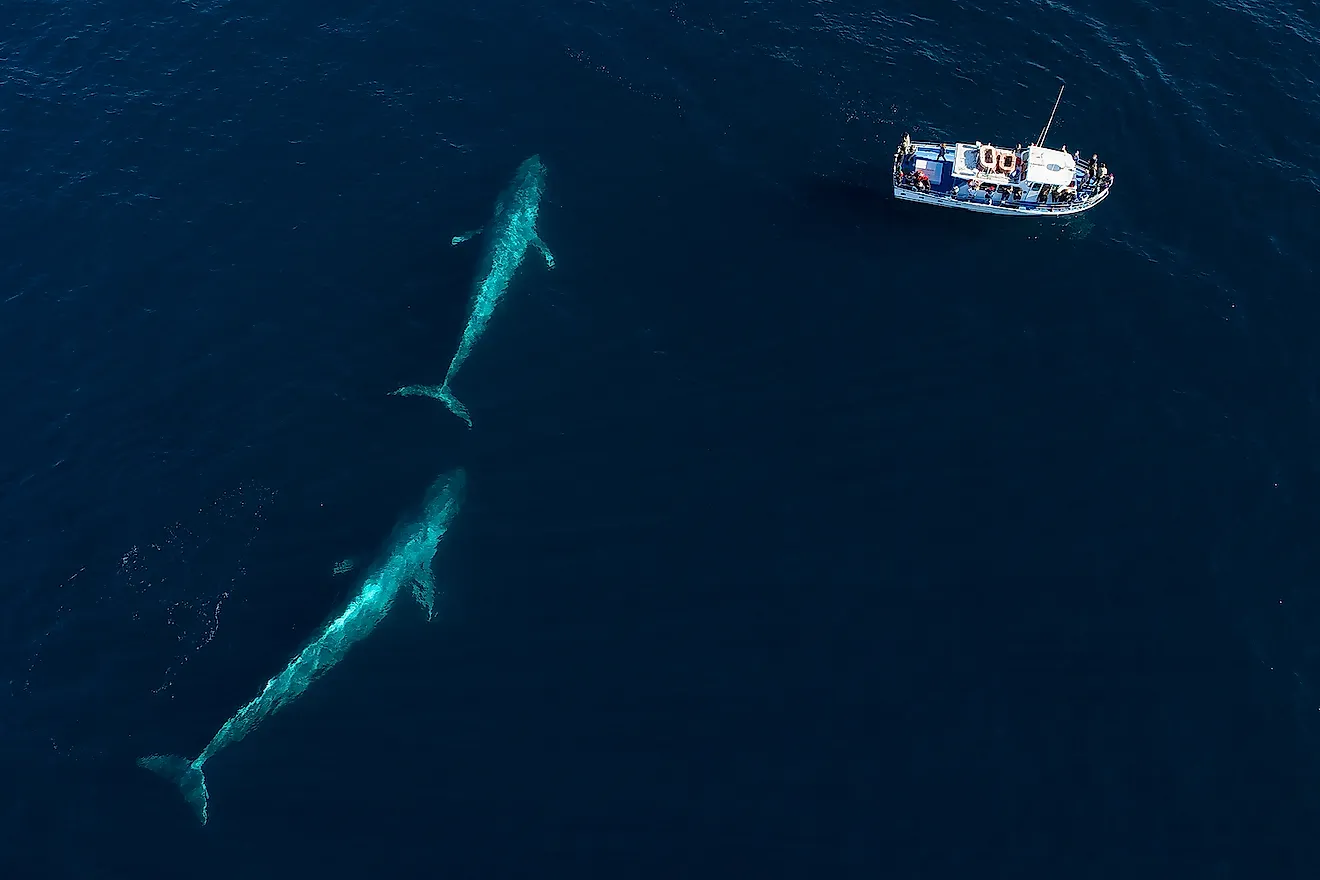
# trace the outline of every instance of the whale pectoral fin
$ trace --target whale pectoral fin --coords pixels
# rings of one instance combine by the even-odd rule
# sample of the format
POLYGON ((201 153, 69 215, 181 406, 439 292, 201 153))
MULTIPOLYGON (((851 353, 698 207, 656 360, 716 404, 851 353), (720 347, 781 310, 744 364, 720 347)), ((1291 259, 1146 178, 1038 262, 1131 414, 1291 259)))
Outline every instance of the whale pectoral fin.
POLYGON ((428 621, 432 618, 434 611, 435 586, 432 571, 427 567, 423 567, 414 580, 413 597, 425 610, 428 621))
POLYGON ((554 268, 555 262, 553 255, 544 242, 538 237, 532 240, 532 244, 538 249, 545 260, 548 268, 554 268))
POLYGON ((467 231, 459 235, 454 236, 451 240, 451 246, 457 245, 473 238, 482 233, 483 228, 476 229, 467 231))

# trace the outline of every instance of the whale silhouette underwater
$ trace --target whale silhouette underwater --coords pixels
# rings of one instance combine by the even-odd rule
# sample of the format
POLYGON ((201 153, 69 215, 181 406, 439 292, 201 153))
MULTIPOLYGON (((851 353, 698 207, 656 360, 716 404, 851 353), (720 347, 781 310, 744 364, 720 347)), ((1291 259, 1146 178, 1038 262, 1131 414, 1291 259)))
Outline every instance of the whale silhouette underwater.
POLYGON ((366 574, 344 610, 330 622, 252 699, 227 720, 195 759, 171 755, 152 755, 138 759, 138 764, 175 782, 203 825, 208 821, 209 794, 202 768, 210 758, 252 733, 261 723, 303 694, 312 683, 340 662, 352 645, 365 639, 385 617, 400 592, 411 586, 413 597, 427 613, 428 620, 433 615, 435 587, 431 565, 440 543, 462 505, 466 476, 461 468, 438 477, 431 486, 419 515, 396 526, 387 553, 366 574))
POLYGON ((453 236, 450 245, 457 245, 481 234, 485 240, 477 276, 472 289, 468 320, 442 383, 438 385, 410 385, 399 388, 391 394, 405 396, 428 396, 439 400, 471 427, 472 421, 468 408, 452 393, 451 383, 483 333, 530 248, 538 249, 550 269, 555 265, 554 257, 539 235, 537 229, 539 208, 546 186, 546 168, 538 155, 532 155, 521 164, 510 182, 497 198, 492 216, 485 227, 453 236))

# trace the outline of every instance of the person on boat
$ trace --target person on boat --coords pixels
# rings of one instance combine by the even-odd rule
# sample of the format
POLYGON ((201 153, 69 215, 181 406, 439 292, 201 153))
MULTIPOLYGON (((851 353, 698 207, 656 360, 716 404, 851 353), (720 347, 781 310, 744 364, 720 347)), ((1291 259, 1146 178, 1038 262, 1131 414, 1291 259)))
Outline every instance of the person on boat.
POLYGON ((938 161, 946 161, 946 144, 941 143, 938 155, 938 161))
POLYGON ((1108 169, 1104 164, 1100 164, 1097 177, 1097 186, 1103 188, 1107 186, 1108 174, 1108 169))
POLYGON ((1099 169, 1098 154, 1093 154, 1088 167, 1090 179, 1098 183, 1099 175, 1099 169))
POLYGON ((903 135, 900 149, 903 156, 906 157, 912 154, 914 151, 913 145, 909 134, 906 131, 903 135))

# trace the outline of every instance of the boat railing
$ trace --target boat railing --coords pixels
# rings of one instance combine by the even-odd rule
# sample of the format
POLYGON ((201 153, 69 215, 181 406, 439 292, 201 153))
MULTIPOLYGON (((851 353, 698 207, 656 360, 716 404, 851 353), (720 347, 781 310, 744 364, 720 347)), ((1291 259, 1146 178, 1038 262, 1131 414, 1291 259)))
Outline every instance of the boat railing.
MULTIPOLYGON (((1059 213, 1075 211, 1077 206, 1099 199, 1108 187, 1093 189, 1089 187, 1085 191, 1090 194, 1064 202, 1041 202, 1017 200, 1005 204, 1002 200, 998 203, 988 202, 980 202, 997 207, 1029 211, 1033 213, 1059 213)), ((896 188, 911 192, 944 198, 961 203, 979 203, 974 200, 957 198, 954 190, 940 193, 895 181, 896 188)))

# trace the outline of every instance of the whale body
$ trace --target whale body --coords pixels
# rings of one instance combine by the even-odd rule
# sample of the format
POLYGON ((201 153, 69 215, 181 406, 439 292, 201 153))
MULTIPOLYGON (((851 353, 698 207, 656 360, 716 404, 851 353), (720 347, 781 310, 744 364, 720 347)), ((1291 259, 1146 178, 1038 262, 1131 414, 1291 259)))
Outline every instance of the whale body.
POLYGON ((265 720, 304 693, 310 684, 338 663, 352 645, 366 638, 386 616, 399 592, 411 586, 413 598, 425 609, 429 621, 434 612, 434 583, 431 564, 439 544, 461 506, 466 474, 459 468, 438 478, 432 485, 419 515, 396 526, 387 554, 368 572, 344 611, 324 626, 317 636, 262 688, 259 694, 224 723, 200 754, 193 759, 170 755, 152 755, 138 759, 138 764, 175 782, 203 825, 207 822, 209 796, 203 771, 204 764, 219 751, 242 740, 265 720))
POLYGON ((473 286, 468 320, 443 382, 439 385, 410 385, 399 388, 391 394, 406 396, 428 396, 439 400, 471 427, 470 413, 451 391, 450 384, 481 336, 514 275, 522 263, 529 247, 536 247, 549 267, 554 268, 554 257, 537 233, 536 225, 540 202, 545 190, 546 170, 538 155, 533 155, 521 164, 510 183, 498 196, 492 217, 485 227, 453 236, 450 245, 457 245, 483 233, 485 244, 480 264, 481 271, 473 286))

